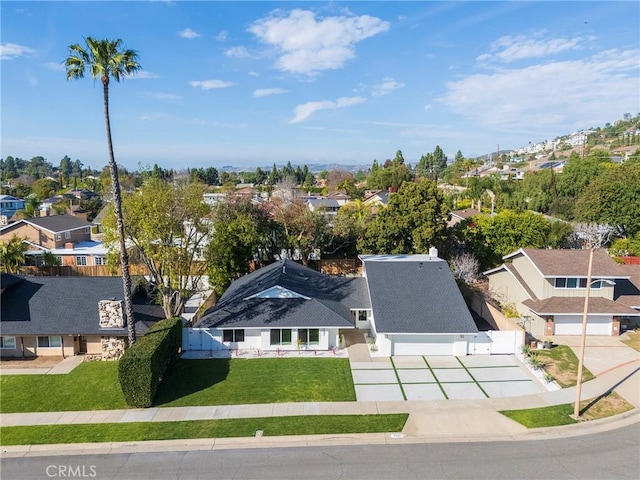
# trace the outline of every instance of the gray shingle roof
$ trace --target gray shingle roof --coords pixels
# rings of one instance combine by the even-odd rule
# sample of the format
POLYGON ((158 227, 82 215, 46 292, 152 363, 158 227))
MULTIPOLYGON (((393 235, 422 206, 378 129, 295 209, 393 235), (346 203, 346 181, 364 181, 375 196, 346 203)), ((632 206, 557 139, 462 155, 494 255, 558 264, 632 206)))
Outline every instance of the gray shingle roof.
POLYGON ((27 223, 30 223, 52 232, 60 232, 91 226, 92 223, 74 216, 63 214, 65 215, 56 215, 41 217, 31 218, 23 220, 27 223))
MULTIPOLYGON (((122 277, 27 277, 3 291, 2 295, 0 325, 3 335, 74 335, 103 334, 126 335, 126 327, 122 329, 103 329, 99 328, 98 301, 112 299, 123 300, 122 277)), ((136 331, 143 335, 152 323, 164 318, 163 308, 150 299, 134 296, 134 314, 136 318, 136 331)))
POLYGON ((333 277, 328 276, 292 261, 287 260, 269 265, 242 277, 232 283, 216 305, 205 313, 196 326, 216 328, 303 327, 338 327, 343 328, 354 327, 353 318, 350 313, 349 308, 370 308, 364 278, 333 277), (247 298, 276 286, 281 287, 309 298, 247 298))
POLYGON ((478 330, 459 289, 447 264, 444 260, 423 255, 411 255, 401 256, 388 255, 384 256, 361 256, 366 273, 376 329, 380 333, 476 333, 478 330))

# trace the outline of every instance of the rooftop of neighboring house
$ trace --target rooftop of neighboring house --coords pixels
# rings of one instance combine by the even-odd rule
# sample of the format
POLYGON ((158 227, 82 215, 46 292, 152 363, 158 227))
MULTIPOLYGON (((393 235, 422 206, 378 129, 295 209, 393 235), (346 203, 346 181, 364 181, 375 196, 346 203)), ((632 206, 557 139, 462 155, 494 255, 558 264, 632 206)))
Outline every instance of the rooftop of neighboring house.
POLYGON ((44 251, 48 251, 55 255, 107 255, 108 250, 104 243, 95 241, 87 241, 74 243, 72 248, 58 248, 48 249, 29 241, 25 242, 32 248, 25 253, 28 255, 35 255, 40 254, 44 251))
MULTIPOLYGON (((123 300, 122 277, 26 277, 2 274, 1 330, 4 335, 84 335, 93 334, 126 336, 126 328, 100 328, 99 321, 98 302, 102 300, 123 300), (5 282, 11 283, 8 288, 4 288, 5 282)), ((155 299, 140 295, 134 295, 132 299, 137 333, 145 334, 149 326, 165 317, 162 307, 156 304, 155 299)))
POLYGON ((450 212, 452 217, 458 218, 462 220, 476 215, 481 214, 481 212, 476 209, 472 208, 468 208, 468 209, 457 210, 453 210, 450 212))
POLYGON ((92 223, 75 216, 65 214, 61 215, 54 215, 23 219, 8 225, 4 227, 0 228, 0 232, 5 229, 14 228, 22 223, 29 224, 49 231, 55 233, 63 232, 83 228, 92 226, 92 223))
MULTIPOLYGON (((540 249, 522 248, 517 251, 502 258, 506 261, 518 256, 526 256, 544 277, 586 277, 588 272, 589 254, 589 249, 540 249)), ((621 278, 629 276, 621 265, 615 262, 604 249, 596 249, 594 253, 592 271, 592 278, 621 278)))

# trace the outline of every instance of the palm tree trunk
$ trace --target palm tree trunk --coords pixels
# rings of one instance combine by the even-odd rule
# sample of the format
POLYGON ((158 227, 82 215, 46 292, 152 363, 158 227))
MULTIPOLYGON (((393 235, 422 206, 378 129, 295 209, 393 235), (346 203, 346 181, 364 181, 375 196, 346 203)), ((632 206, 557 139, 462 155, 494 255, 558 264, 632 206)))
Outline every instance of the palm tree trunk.
POLYGON ((120 250, 119 254, 122 273, 124 301, 124 313, 127 326, 129 345, 134 344, 136 340, 135 321, 132 304, 131 287, 132 283, 129 271, 129 259, 125 241, 124 224, 122 210, 121 193, 116 162, 114 156, 110 124, 109 107, 109 94, 108 89, 109 81, 108 77, 103 77, 104 109, 105 120, 109 154, 109 166, 112 183, 114 206, 119 240, 120 250))

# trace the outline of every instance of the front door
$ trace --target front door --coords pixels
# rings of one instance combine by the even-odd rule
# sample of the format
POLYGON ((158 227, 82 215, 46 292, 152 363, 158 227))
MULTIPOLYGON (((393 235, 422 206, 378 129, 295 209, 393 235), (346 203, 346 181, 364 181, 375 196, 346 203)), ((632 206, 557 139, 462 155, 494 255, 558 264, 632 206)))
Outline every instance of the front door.
POLYGON ((87 353, 87 338, 84 336, 80 336, 79 339, 79 353, 83 354, 87 353))

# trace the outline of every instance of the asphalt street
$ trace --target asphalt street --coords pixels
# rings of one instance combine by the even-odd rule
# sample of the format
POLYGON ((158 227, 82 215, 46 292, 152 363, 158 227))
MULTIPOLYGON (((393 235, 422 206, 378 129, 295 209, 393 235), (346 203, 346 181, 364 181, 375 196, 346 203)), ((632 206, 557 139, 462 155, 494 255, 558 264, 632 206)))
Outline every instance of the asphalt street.
POLYGON ((57 478, 132 479, 186 479, 247 480, 294 479, 317 480, 455 479, 580 479, 584 480, 637 479, 640 468, 640 430, 637 423, 620 429, 589 435, 545 440, 391 445, 354 445, 295 448, 233 449, 227 450, 97 455, 67 455, 57 456, 2 458, 1 465, 2 480, 19 480, 57 478))

